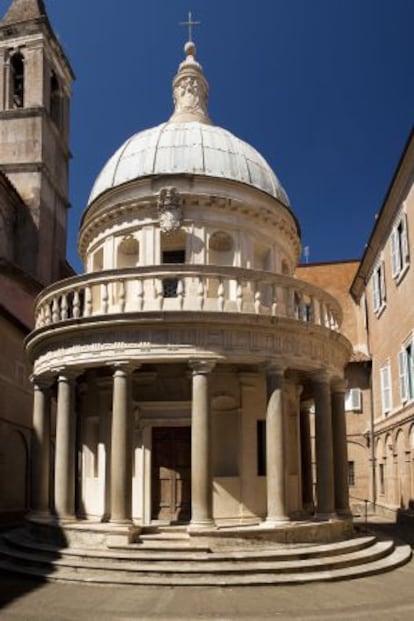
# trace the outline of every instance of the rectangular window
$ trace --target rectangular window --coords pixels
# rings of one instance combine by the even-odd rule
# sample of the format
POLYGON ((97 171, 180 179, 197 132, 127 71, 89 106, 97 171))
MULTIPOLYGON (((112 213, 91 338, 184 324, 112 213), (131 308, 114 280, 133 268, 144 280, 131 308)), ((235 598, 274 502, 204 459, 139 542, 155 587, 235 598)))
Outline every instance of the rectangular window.
POLYGON ((391 247, 392 275, 394 279, 399 279, 406 270, 409 264, 409 246, 408 239, 407 218, 405 212, 393 229, 391 235, 391 247))
POLYGON ((348 485, 351 486, 355 486, 355 462, 353 461, 348 461, 348 485))
POLYGON ((266 476, 266 420, 258 420, 257 423, 257 476, 266 476))
POLYGON ((345 411, 350 412, 362 412, 362 393, 360 388, 353 388, 346 391, 345 400, 345 411))
POLYGON ((414 398, 414 376, 413 343, 409 343, 398 353, 399 369, 399 374, 400 392, 401 402, 404 403, 414 398))
POLYGON ((391 380, 391 370, 389 365, 380 368, 381 391, 382 409, 383 414, 385 415, 391 411, 392 405, 391 380))
MULTIPOLYGON (((185 249, 179 249, 177 250, 166 250, 162 251, 162 264, 185 264, 185 249)), ((164 298, 170 298, 177 297, 178 293, 179 293, 178 286, 179 283, 178 278, 166 278, 162 280, 163 286, 163 294, 164 298)))
POLYGON ((373 302, 374 312, 379 313, 385 305, 386 301, 385 274, 385 268, 383 260, 376 268, 373 273, 372 277, 373 297, 373 302))

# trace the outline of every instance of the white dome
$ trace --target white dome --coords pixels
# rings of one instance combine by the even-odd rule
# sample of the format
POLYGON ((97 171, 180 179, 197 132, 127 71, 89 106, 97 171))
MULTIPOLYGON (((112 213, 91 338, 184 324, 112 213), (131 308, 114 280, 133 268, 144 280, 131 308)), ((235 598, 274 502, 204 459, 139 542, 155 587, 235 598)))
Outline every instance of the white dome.
POLYGON ((187 122, 168 122, 136 134, 124 143, 108 161, 97 178, 89 198, 88 205, 105 191, 132 180, 151 175, 186 173, 203 175, 242 182, 260 189, 281 201, 284 205, 289 206, 289 200, 285 191, 266 160, 252 147, 223 128, 196 121, 187 122))

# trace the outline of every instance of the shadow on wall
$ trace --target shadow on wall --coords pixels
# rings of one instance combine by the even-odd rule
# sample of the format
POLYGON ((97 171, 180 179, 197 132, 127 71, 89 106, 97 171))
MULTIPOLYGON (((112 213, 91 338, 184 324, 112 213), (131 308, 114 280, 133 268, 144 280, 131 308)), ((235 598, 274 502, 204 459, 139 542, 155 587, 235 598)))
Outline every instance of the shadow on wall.
POLYGON ((4 425, 2 430, 4 435, 0 444, 0 527, 10 524, 17 524, 23 521, 24 516, 27 512, 29 504, 29 457, 28 440, 20 430, 10 429, 4 425))

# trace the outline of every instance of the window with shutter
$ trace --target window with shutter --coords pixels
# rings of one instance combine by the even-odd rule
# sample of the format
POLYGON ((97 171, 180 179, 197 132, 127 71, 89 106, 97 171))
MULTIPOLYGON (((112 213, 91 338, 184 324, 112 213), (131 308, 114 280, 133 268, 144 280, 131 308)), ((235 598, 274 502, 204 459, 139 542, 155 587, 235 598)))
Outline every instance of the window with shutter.
POLYGON ((399 247, 397 233, 396 229, 393 229, 391 236, 391 248, 392 270, 392 276, 395 277, 399 274, 400 268, 399 269, 400 263, 399 247))
POLYGON ((412 343, 408 343, 398 354, 399 370, 399 378, 401 402, 404 403, 414 398, 414 371, 413 348, 412 343))
POLYGON ((392 276, 399 281, 405 273, 409 264, 409 245, 408 234, 407 217, 404 212, 397 223, 394 227, 391 234, 391 252, 392 272, 392 276))
POLYGON ((402 253, 402 258, 404 265, 408 263, 409 259, 409 247, 408 238, 407 217, 405 213, 404 213, 401 221, 402 227, 401 241, 402 253))
POLYGON ((401 402, 404 403, 408 400, 408 380, 407 365, 407 361, 406 350, 401 350, 398 355, 399 367, 399 378, 400 392, 401 402))
POLYGON ((379 281, 377 271, 375 271, 373 275, 373 281, 372 279, 373 289, 373 301, 374 311, 378 311, 380 307, 380 298, 379 281))
POLYGON ((391 409, 392 398, 391 391, 391 374, 389 366, 385 366, 380 369, 381 390, 382 406, 382 411, 385 416, 391 409))
POLYGON ((385 268, 383 260, 375 269, 372 275, 372 280, 373 302, 374 312, 379 315, 383 309, 385 305, 386 299, 385 276, 385 268))
POLYGON ((360 388, 352 388, 346 392, 345 401, 345 411, 362 412, 362 393, 360 388))

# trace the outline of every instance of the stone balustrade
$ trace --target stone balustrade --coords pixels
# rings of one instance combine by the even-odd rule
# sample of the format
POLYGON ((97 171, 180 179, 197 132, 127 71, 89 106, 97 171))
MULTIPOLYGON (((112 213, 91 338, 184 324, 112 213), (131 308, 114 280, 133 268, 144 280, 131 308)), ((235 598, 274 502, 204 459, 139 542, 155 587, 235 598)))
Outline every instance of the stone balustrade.
POLYGON ((157 311, 186 311, 253 314, 293 319, 339 331, 342 320, 342 311, 336 299, 319 288, 294 278, 268 272, 225 266, 170 264, 152 266, 90 273, 60 281, 44 290, 38 297, 35 312, 37 328, 90 317, 157 311))

